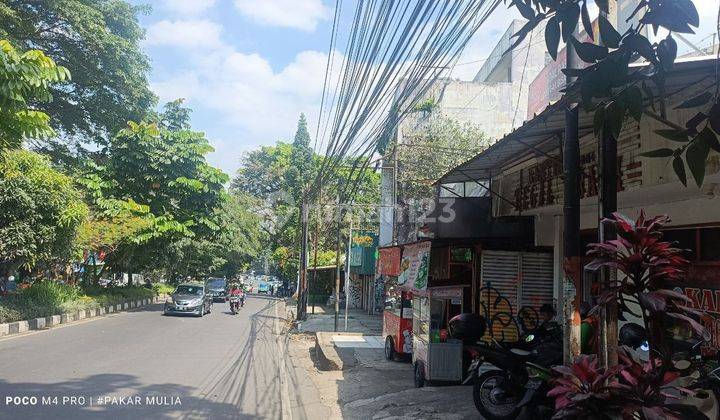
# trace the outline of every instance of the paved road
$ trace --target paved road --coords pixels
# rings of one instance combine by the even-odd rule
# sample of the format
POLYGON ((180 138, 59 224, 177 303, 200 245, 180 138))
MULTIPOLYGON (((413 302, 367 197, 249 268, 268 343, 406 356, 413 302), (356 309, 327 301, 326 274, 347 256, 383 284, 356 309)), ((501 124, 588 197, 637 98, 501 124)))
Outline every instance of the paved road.
POLYGON ((202 318, 161 316, 161 304, 125 313, 116 314, 82 323, 0 340, 0 418, 201 418, 290 419, 315 418, 324 414, 300 370, 294 368, 286 357, 287 335, 281 334, 284 323, 284 305, 280 300, 252 296, 238 315, 231 315, 225 303, 215 303, 212 313, 202 318), (20 406, 15 405, 8 397, 25 397, 20 406))

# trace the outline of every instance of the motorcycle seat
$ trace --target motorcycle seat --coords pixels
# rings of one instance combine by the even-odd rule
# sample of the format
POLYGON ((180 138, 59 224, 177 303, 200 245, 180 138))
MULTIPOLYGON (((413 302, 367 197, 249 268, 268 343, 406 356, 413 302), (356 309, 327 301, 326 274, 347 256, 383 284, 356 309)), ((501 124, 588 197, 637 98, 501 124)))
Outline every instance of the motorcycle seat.
POLYGON ((510 351, 511 352, 516 355, 518 356, 525 357, 532 355, 533 353, 530 351, 518 348, 511 348, 510 351))

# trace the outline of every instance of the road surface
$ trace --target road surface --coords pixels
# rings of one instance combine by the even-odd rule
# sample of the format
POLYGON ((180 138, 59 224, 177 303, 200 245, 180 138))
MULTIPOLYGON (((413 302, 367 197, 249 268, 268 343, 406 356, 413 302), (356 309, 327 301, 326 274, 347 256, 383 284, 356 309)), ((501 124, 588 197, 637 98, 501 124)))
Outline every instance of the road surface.
POLYGON ((202 318, 162 316, 162 305, 155 305, 52 329, 0 340, 2 363, 0 370, 0 418, 175 418, 282 419, 327 418, 313 388, 301 370, 293 367, 287 357, 288 336, 284 333, 284 302, 272 298, 250 296, 240 314, 232 316, 226 303, 214 303, 212 312, 202 318))

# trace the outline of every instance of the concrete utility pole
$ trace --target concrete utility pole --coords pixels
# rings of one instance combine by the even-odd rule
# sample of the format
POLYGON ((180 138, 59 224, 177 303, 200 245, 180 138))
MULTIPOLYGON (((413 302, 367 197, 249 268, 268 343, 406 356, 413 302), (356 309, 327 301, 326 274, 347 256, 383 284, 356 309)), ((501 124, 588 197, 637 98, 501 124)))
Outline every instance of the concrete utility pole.
POLYGON ((336 333, 339 329, 339 308, 340 286, 340 261, 341 239, 341 223, 343 214, 342 211, 342 203, 340 197, 338 197, 337 218, 336 259, 335 293, 334 312, 334 330, 336 333))
MULTIPOLYGON (((564 200, 563 208, 564 224, 563 238, 564 248, 564 269, 565 279, 563 287, 564 337, 564 364, 571 364, 580 352, 580 323, 579 307, 581 300, 582 262, 580 246, 580 161, 578 109, 578 103, 568 104, 565 114, 565 132, 563 148, 564 200)), ((578 68, 578 60, 572 43, 568 42, 566 46, 567 62, 567 68, 578 68)), ((567 76, 566 84, 571 84, 574 78, 567 76)))
POLYGON ((350 225, 347 244, 346 254, 345 277, 345 294, 346 298, 345 305, 344 330, 347 331, 348 323, 348 313, 349 297, 350 275, 350 264, 352 241, 353 224, 352 213, 350 215, 350 225))
MULTIPOLYGON (((613 212, 617 211, 617 188, 618 184, 617 173, 617 141, 612 134, 603 130, 602 138, 598 139, 598 170, 600 187, 598 193, 598 242, 615 239, 617 233, 599 221, 610 216, 613 212)), ((600 311, 598 357, 601 366, 606 367, 618 365, 618 335, 617 302, 611 302, 600 311)), ((618 19, 617 0, 608 0, 608 13, 601 12, 613 26, 617 27, 618 19)), ((604 268, 600 272, 600 285, 617 279, 617 270, 604 268)))
POLYGON ((307 250, 308 238, 308 208, 307 204, 304 200, 300 211, 300 225, 301 229, 300 240, 300 278, 298 282, 298 296, 297 319, 304 320, 307 316, 307 266, 308 254, 307 250))
POLYGON ((301 207, 301 242, 300 257, 298 297, 297 315, 297 319, 302 320, 306 320, 307 304, 307 265, 308 257, 307 253, 308 235, 308 208, 307 204, 303 199, 303 203, 301 207))

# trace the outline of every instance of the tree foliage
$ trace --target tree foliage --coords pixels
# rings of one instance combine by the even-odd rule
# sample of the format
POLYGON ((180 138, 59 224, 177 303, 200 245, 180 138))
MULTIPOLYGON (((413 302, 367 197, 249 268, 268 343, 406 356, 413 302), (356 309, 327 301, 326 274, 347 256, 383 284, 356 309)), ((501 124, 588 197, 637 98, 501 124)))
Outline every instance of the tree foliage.
MULTIPOLYGON (((545 38, 549 54, 556 59, 560 39, 573 45, 579 58, 587 65, 582 69, 563 69, 565 75, 578 78, 567 88, 567 92, 578 92, 585 110, 594 111, 594 130, 597 137, 607 134, 618 139, 626 117, 640 121, 648 103, 654 112, 659 107, 661 121, 669 127, 656 133, 679 143, 678 147, 655 150, 644 154, 649 157, 672 158, 672 166, 681 182, 687 186, 686 163, 698 187, 704 182, 706 164, 711 149, 720 152, 720 92, 717 81, 715 92, 704 92, 678 105, 677 109, 702 108, 684 124, 673 123, 665 118, 664 86, 667 75, 673 68, 678 49, 673 33, 693 33, 701 21, 692 0, 661 1, 653 0, 640 0, 629 19, 638 15, 640 20, 621 35, 602 13, 598 21, 601 40, 582 42, 576 32, 580 20, 586 33, 593 37, 593 31, 587 9, 587 0, 571 0, 560 2, 556 0, 510 0, 528 22, 515 36, 514 48, 541 22, 546 21, 545 38), (643 34, 650 27, 656 35, 660 28, 670 31, 663 40, 653 43, 643 34), (641 69, 631 69, 630 64, 639 59, 645 59, 649 65, 641 69)), ((608 13, 608 1, 595 1, 601 12, 608 13)))
POLYGON ((103 165, 91 166, 83 178, 86 189, 93 202, 92 226, 87 228, 88 243, 99 246, 108 253, 106 262, 116 271, 137 271, 155 269, 178 270, 171 266, 181 260, 186 262, 185 267, 196 267, 198 263, 188 262, 207 250, 205 239, 214 237, 221 228, 218 210, 224 203, 224 184, 229 180, 226 175, 206 162, 205 155, 213 150, 203 133, 190 130, 189 111, 181 107, 181 100, 166 105, 166 111, 158 116, 159 123, 131 122, 112 139, 105 152, 106 160, 103 165))
MULTIPOLYGON (((281 142, 246 153, 241 162, 241 166, 232 184, 232 193, 237 194, 247 194, 258 199, 255 212, 262 217, 261 227, 267 235, 263 245, 276 271, 286 280, 295 280, 299 264, 300 210, 302 197, 313 186, 309 184, 316 176, 323 164, 323 157, 315 153, 310 146, 311 139, 308 132, 306 118, 301 114, 293 144, 281 142)), ((322 203, 312 203, 309 222, 312 245, 317 242, 320 255, 334 255, 336 227, 334 220, 337 208, 332 205, 348 183, 356 186, 354 197, 344 197, 356 203, 376 205, 379 201, 380 175, 371 169, 364 171, 352 171, 353 160, 349 158, 335 166, 322 190, 322 203), (316 239, 315 226, 319 226, 316 239)))
POLYGON ((0 0, 0 38, 7 39, 18 48, 42 50, 73 74, 73 79, 61 84, 48 86, 53 99, 45 106, 51 126, 66 137, 86 141, 106 141, 129 120, 140 121, 154 105, 156 100, 147 83, 147 74, 150 68, 148 59, 141 50, 140 43, 144 36, 144 32, 137 19, 138 14, 146 10, 144 6, 134 6, 123 0, 49 0, 37 1, 15 0, 0 0))
POLYGON ((54 170, 48 159, 36 153, 23 150, 5 150, 0 156, 0 263, 7 271, 19 268, 31 270, 40 265, 49 267, 53 264, 70 260, 76 251, 75 242, 77 230, 86 217, 88 211, 80 193, 74 186, 73 179, 54 170))
POLYGON ((434 198, 435 192, 433 183, 451 169, 485 149, 493 142, 479 127, 471 123, 461 123, 456 120, 441 116, 431 116, 426 125, 422 125, 422 130, 405 136, 402 144, 396 146, 396 158, 398 162, 398 187, 399 199, 403 202, 417 201, 434 198))
POLYGON ((20 147, 23 140, 30 138, 38 138, 50 136, 54 133, 50 126, 49 116, 43 112, 36 109, 36 104, 49 102, 53 99, 50 90, 52 86, 70 79, 70 73, 66 68, 56 65, 54 61, 38 50, 30 50, 20 54, 7 40, 0 40, 0 150, 20 147))

